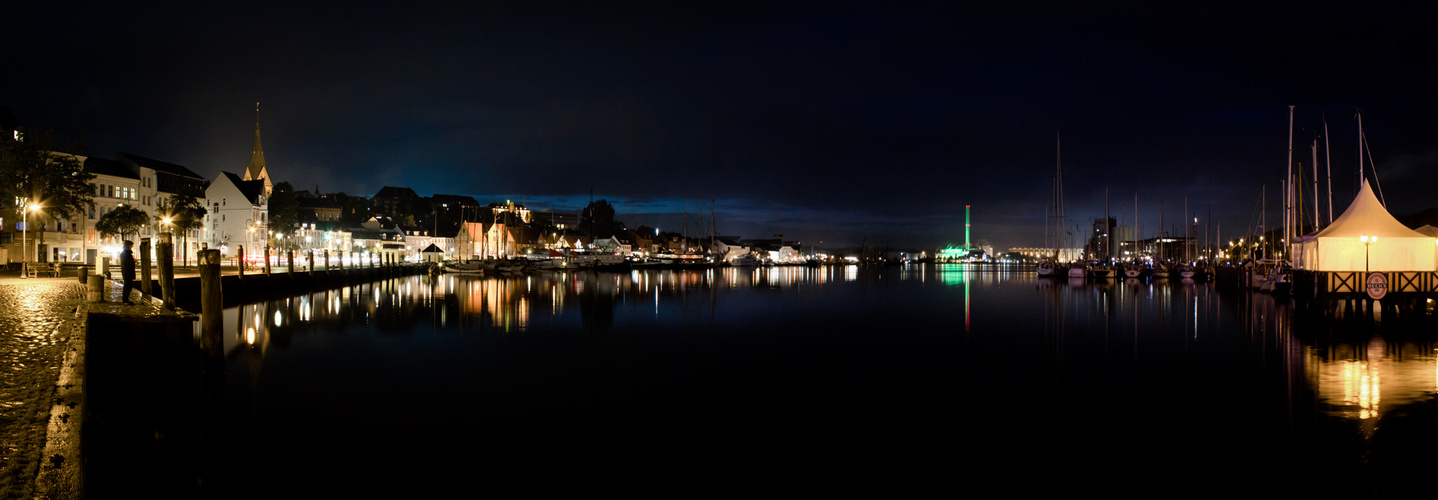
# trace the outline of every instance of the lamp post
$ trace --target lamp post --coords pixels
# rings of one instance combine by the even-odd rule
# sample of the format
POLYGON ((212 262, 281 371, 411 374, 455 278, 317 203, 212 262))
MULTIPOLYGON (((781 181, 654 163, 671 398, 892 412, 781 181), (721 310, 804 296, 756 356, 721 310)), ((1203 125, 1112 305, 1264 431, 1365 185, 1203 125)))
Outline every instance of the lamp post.
POLYGON ((1360 235, 1360 240, 1365 246, 1365 279, 1369 272, 1369 245, 1377 242, 1377 236, 1360 235))
MULTIPOLYGON (((23 265, 28 266, 28 252, 29 248, 28 243, 28 213, 39 209, 39 204, 27 204, 22 210, 22 261, 23 265)), ((20 277, 24 278, 28 277, 27 273, 22 272, 20 277)))
MULTIPOLYGON (((247 243, 245 248, 247 252, 254 252, 253 242, 253 238, 255 230, 254 225, 252 220, 246 220, 247 236, 247 243)), ((245 262, 241 262, 241 267, 245 266, 245 262)), ((249 259, 247 255, 245 259, 249 259)))

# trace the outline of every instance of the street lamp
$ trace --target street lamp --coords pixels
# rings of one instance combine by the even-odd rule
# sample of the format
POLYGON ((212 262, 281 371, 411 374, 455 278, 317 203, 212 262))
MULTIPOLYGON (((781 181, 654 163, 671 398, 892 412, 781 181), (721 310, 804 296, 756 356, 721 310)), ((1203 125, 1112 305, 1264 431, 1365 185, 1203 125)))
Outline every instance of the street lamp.
MULTIPOLYGON (((22 209, 22 262, 28 267, 28 252, 29 248, 28 243, 28 213, 39 209, 41 207, 37 204, 29 204, 22 209)), ((28 277, 28 273, 22 273, 20 277, 24 278, 28 277)))
POLYGON ((1365 277, 1369 272, 1369 245, 1376 242, 1378 238, 1375 236, 1361 235, 1360 240, 1365 246, 1365 277))

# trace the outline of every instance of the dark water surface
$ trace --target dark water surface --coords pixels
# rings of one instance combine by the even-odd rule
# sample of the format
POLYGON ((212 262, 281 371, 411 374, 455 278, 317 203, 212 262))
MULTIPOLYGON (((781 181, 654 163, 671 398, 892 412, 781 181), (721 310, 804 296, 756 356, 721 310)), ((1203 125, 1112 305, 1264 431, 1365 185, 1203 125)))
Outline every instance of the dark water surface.
POLYGON ((219 414, 206 432, 207 489, 239 494, 304 491, 440 491, 534 478, 536 488, 586 477, 646 489, 683 481, 689 491, 766 482, 817 492, 868 485, 898 491, 917 487, 1010 494, 1089 491, 1143 495, 1236 491, 1333 495, 1425 491, 1438 429, 1438 363, 1428 311, 1377 321, 1201 283, 1075 283, 1035 279, 1030 272, 925 264, 900 268, 830 267, 547 274, 510 280, 459 276, 405 278, 244 306, 225 311, 225 372, 219 414))

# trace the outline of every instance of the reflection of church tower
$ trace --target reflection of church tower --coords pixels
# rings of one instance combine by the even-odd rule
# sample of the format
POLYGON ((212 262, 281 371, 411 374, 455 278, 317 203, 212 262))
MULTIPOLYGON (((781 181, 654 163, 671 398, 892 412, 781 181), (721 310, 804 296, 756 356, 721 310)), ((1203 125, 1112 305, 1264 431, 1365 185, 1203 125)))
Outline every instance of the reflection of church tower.
POLYGON ((251 160, 246 170, 242 180, 248 181, 253 180, 262 179, 264 184, 264 195, 267 197, 271 195, 272 189, 272 185, 267 171, 261 144, 259 125, 259 103, 257 103, 256 112, 256 128, 251 160))

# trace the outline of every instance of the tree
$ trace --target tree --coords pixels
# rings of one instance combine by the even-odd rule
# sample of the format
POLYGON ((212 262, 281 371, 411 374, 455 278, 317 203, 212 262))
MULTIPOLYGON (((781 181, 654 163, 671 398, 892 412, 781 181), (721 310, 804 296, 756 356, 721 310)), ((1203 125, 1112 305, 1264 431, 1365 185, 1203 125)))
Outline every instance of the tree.
POLYGON ((615 212, 612 206, 605 200, 601 199, 592 202, 583 210, 578 228, 596 239, 608 238, 614 235, 618 230, 618 226, 614 220, 615 212))
POLYGON ((298 226, 298 199, 291 184, 287 182, 282 182, 274 185, 268 204, 269 216, 268 228, 272 239, 281 234, 286 236, 284 248, 291 248, 293 244, 293 236, 298 226))
POLYGON ((122 239, 127 235, 133 234, 138 235, 141 228, 150 223, 150 217, 145 211, 129 206, 121 206, 116 209, 106 213, 99 218, 95 224, 95 229, 101 232, 102 237, 107 237, 115 235, 119 235, 122 239))
POLYGON ((334 196, 341 211, 340 220, 342 225, 349 226, 357 226, 368 220, 371 216, 370 203, 369 199, 359 196, 350 196, 343 193, 339 193, 334 196))
MULTIPOLYGON (((21 220, 23 207, 33 204, 41 207, 25 216, 31 222, 43 222, 55 218, 74 220, 81 216, 92 200, 94 188, 88 183, 96 176, 84 171, 82 163, 74 154, 61 151, 59 137, 52 131, 36 134, 27 134, 23 127, 17 130, 21 141, 0 137, 0 204, 13 220, 21 220)), ((83 150, 82 142, 74 141, 68 145, 68 150, 78 152, 83 150)), ((43 241, 43 232, 41 232, 37 241, 43 241)))
MULTIPOLYGON (((157 207, 155 222, 163 225, 167 218, 172 227, 181 231, 182 241, 181 249, 187 248, 188 232, 203 227, 206 210, 198 200, 192 196, 181 194, 176 194, 161 202, 157 207)), ((182 252, 182 265, 188 265, 188 252, 182 252)))

